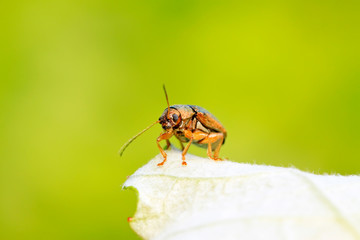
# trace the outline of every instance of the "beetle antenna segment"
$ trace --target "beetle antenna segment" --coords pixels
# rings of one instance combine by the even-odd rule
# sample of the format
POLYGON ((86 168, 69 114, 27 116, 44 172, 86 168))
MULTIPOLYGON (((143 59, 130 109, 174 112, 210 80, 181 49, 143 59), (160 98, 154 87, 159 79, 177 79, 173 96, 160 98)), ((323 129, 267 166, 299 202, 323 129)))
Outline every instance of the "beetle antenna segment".
POLYGON ((170 106, 167 93, 165 86, 165 84, 163 84, 163 88, 165 93, 166 98, 168 107, 167 117, 169 120, 170 106))
POLYGON ((159 120, 154 123, 153 123, 134 136, 123 145, 120 149, 118 153, 119 153, 120 157, 121 157, 124 151, 128 146, 131 142, 132 142, 139 136, 150 128, 154 125, 160 122, 160 120, 159 120))

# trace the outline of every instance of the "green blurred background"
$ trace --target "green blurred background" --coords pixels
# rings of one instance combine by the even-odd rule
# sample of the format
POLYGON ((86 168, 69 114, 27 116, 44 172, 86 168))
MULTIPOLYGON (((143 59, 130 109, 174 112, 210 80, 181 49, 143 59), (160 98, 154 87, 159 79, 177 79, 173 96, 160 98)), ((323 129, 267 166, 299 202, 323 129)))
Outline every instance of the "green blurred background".
MULTIPOLYGON (((128 176, 158 153, 155 140, 161 131, 160 126, 155 126, 131 145, 120 160, 117 153, 121 145, 137 132, 158 119, 166 105, 162 84, 166 84, 171 104, 194 104, 209 109, 228 129, 228 138, 219 155, 237 161, 295 167, 318 173, 358 174, 360 167, 360 30, 359 1, 227 1, 167 0, 145 1, 33 1, 0 2, 1 37, 0 42, 0 103, 1 155, 0 164, 1 194, 0 239, 138 239, 128 225, 126 218, 133 215, 136 205, 135 192, 121 190, 121 185, 128 176)), ((189 152, 206 157, 206 150, 192 147, 189 152)))

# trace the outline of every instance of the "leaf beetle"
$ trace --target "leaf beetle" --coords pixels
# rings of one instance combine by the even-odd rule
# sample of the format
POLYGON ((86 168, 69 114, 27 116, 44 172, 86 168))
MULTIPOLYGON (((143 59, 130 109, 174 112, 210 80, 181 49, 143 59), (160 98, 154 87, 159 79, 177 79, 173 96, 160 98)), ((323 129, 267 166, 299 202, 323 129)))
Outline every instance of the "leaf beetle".
POLYGON ((225 142, 227 135, 226 130, 216 117, 204 108, 194 105, 174 105, 170 106, 166 90, 164 84, 163 88, 165 93, 168 107, 164 111, 160 117, 159 120, 149 126, 137 134, 124 144, 119 151, 120 157, 128 145, 140 135, 156 124, 160 123, 164 131, 156 140, 157 145, 164 159, 158 166, 163 165, 167 159, 167 155, 163 148, 159 144, 160 141, 165 140, 167 144, 166 149, 171 146, 169 139, 174 135, 180 142, 182 150, 182 165, 186 165, 185 156, 189 148, 192 143, 200 147, 207 148, 207 155, 214 160, 221 160, 219 157, 219 152, 221 147, 225 142), (186 143, 185 147, 183 143, 186 143))

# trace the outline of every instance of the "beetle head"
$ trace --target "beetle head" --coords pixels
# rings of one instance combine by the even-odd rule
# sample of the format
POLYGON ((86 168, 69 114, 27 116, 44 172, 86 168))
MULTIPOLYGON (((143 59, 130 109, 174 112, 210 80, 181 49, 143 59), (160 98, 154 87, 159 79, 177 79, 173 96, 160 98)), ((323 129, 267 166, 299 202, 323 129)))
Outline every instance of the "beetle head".
POLYGON ((166 90, 165 85, 163 85, 163 87, 167 103, 168 107, 164 111, 162 115, 160 116, 159 121, 162 126, 163 129, 167 131, 167 130, 171 129, 175 129, 179 127, 181 122, 181 115, 179 111, 175 108, 170 106, 166 90))
POLYGON ((166 108, 163 113, 160 117, 159 119, 160 123, 161 124, 163 129, 166 130, 171 129, 169 128, 175 129, 179 127, 181 122, 181 115, 179 111, 177 109, 173 108, 166 108))

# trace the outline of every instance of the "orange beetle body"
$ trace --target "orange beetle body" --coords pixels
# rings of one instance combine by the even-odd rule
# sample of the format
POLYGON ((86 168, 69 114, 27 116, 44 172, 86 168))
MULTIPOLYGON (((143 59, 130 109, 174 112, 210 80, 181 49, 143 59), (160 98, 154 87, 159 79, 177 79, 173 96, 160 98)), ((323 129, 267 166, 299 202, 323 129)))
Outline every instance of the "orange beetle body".
POLYGON ((157 143, 160 151, 164 158, 164 161, 158 165, 163 165, 166 160, 166 154, 159 144, 160 140, 167 140, 168 145, 170 145, 168 139, 174 136, 180 141, 182 147, 183 165, 186 165, 185 158, 188 149, 192 143, 198 146, 203 147, 208 149, 207 153, 209 157, 215 160, 221 160, 218 157, 220 147, 224 144, 227 133, 222 124, 210 112, 203 108, 195 105, 172 105, 164 111, 159 120, 165 132, 157 138, 157 143), (210 155, 214 149, 214 156, 210 155), (188 144, 184 147, 182 143, 186 143, 188 144))
POLYGON ((160 119, 136 135, 127 142, 123 146, 120 150, 120 156, 121 156, 126 147, 135 139, 144 132, 157 123, 160 123, 164 131, 157 139, 157 145, 164 159, 158 166, 163 165, 167 159, 167 155, 163 148, 160 146, 159 141, 166 140, 168 149, 171 145, 169 140, 173 135, 179 140, 182 148, 182 165, 186 165, 185 156, 192 142, 196 145, 207 149, 207 155, 214 160, 222 160, 218 157, 221 146, 225 143, 227 132, 221 123, 210 112, 203 108, 195 105, 174 105, 170 106, 164 85, 165 96, 166 95, 168 106, 160 117, 160 119), (185 148, 183 143, 186 143, 185 148), (214 152, 213 157, 212 152, 214 152))

